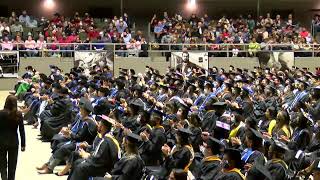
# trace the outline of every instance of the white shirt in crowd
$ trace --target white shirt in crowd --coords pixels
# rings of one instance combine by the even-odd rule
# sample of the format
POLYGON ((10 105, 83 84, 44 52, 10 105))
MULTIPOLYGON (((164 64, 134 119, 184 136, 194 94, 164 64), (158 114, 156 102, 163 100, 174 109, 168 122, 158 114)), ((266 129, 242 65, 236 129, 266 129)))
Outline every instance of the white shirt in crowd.
POLYGON ((45 50, 47 47, 46 41, 42 40, 41 42, 41 40, 37 40, 36 44, 36 48, 39 50, 45 50))
POLYGON ((35 49, 36 47, 36 42, 33 40, 26 40, 25 43, 25 48, 28 49, 35 49))
POLYGON ((0 26, 0 37, 2 37, 2 31, 7 30, 9 33, 10 31, 10 27, 8 26, 3 26, 1 23, 0 26))
POLYGON ((25 23, 23 24, 28 25, 26 24, 30 22, 30 17, 27 15, 24 16, 22 15, 19 16, 19 22, 21 23, 25 23))

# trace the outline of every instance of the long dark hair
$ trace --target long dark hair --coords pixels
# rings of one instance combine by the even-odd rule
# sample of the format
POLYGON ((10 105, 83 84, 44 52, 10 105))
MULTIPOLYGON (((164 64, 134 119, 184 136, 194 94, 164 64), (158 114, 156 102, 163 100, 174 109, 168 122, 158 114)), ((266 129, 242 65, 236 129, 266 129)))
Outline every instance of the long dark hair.
POLYGON ((8 95, 10 96, 7 96, 4 107, 4 110, 8 112, 9 114, 10 119, 17 123, 21 120, 22 115, 21 112, 18 111, 17 104, 17 97, 13 95, 8 95))

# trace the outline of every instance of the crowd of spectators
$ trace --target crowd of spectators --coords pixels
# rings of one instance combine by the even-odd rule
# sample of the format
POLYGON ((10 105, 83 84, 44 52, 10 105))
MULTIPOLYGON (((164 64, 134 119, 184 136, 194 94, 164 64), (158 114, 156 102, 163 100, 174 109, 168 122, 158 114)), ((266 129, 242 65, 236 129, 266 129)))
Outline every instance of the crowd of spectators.
MULTIPOLYGON (((225 16, 219 19, 212 19, 206 14, 199 18, 196 14, 192 14, 190 18, 185 18, 178 14, 170 17, 166 11, 161 18, 154 15, 151 21, 151 30, 154 34, 156 44, 157 43, 165 44, 172 43, 184 43, 189 50, 205 50, 223 50, 226 52, 218 53, 211 53, 211 55, 218 56, 226 56, 227 51, 229 51, 231 56, 243 56, 247 55, 240 50, 248 50, 250 56, 254 56, 256 51, 263 50, 291 50, 300 51, 309 50, 312 48, 319 51, 319 46, 308 30, 295 21, 293 15, 291 14, 284 18, 279 15, 272 17, 269 12, 264 16, 260 16, 256 19, 251 16, 250 14, 246 16, 241 15, 236 18, 228 18, 225 16), (201 46, 192 44, 202 44, 201 46), (241 44, 249 44, 246 46, 241 44), (228 46, 224 44, 229 44, 228 46)), ((296 56, 305 56, 311 54, 301 53, 296 53, 296 56)), ((314 24, 319 21, 319 17, 315 15, 314 24)), ((182 46, 176 46, 171 49, 182 49, 182 46)), ((168 48, 163 46, 161 47, 168 48)))
MULTIPOLYGON (((158 17, 154 15, 151 21, 151 30, 154 34, 155 42, 151 49, 169 50, 169 47, 162 44, 175 44, 184 43, 189 50, 208 50, 213 51, 217 50, 225 52, 212 52, 208 54, 211 56, 255 56, 257 51, 264 50, 293 50, 298 51, 315 50, 319 50, 320 46, 307 29, 296 22, 292 14, 285 18, 278 15, 272 17, 269 12, 264 16, 253 18, 250 14, 246 16, 241 15, 236 18, 230 18, 223 16, 219 19, 212 19, 206 14, 200 17, 193 13, 190 18, 185 18, 177 14, 171 17, 165 11, 162 17, 158 17)), ((58 13, 48 19, 44 17, 37 19, 27 13, 27 11, 23 11, 18 17, 14 11, 9 18, 0 18, 0 28, 1 50, 25 50, 24 56, 71 56, 74 49, 81 50, 98 50, 107 49, 106 45, 96 44, 91 45, 82 43, 123 43, 123 45, 117 45, 115 49, 118 56, 148 56, 149 45, 142 31, 131 32, 133 28, 133 23, 130 17, 125 13, 119 17, 115 16, 111 19, 98 20, 93 18, 86 12, 82 17, 77 11, 73 17, 68 18, 58 13), (77 43, 77 45, 72 45, 69 43, 77 43)), ((315 16, 312 22, 313 26, 312 32, 317 32, 319 28, 319 16, 315 16)), ((296 52, 294 56, 311 56, 312 52, 296 52)), ((182 50, 182 45, 171 46, 171 50, 182 50)), ((319 55, 316 51, 315 56, 319 55)))
POLYGON ((136 51, 141 49, 141 45, 146 42, 141 31, 137 31, 135 34, 131 34, 131 30, 133 25, 129 16, 125 13, 120 17, 114 16, 114 19, 95 19, 86 13, 82 17, 77 11, 72 18, 67 18, 56 12, 53 17, 48 19, 42 17, 37 20, 25 11, 23 11, 21 15, 18 17, 14 11, 9 18, 0 18, 0 28, 1 50, 25 50, 24 56, 57 56, 61 55, 66 56, 71 56, 71 50, 77 49, 78 50, 99 50, 106 49, 105 45, 97 44, 89 45, 83 43, 123 43, 127 44, 116 48, 132 50, 132 54, 135 55, 136 51), (71 45, 71 43, 77 43, 77 45, 71 45), (63 50, 61 54, 57 50, 63 50))

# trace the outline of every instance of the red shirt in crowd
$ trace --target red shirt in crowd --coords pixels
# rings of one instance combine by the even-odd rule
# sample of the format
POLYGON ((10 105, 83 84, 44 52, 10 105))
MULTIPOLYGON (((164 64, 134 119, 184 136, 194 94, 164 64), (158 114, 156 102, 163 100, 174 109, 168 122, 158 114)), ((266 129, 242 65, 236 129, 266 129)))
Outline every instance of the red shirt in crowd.
POLYGON ((222 36, 224 37, 222 38, 227 38, 231 35, 227 32, 223 32, 222 36))
POLYGON ((309 33, 308 31, 301 31, 300 34, 301 37, 304 38, 308 37, 309 33))
POLYGON ((55 17, 50 21, 56 25, 61 24, 61 18, 59 17, 55 17))
POLYGON ((88 17, 87 17, 83 19, 83 22, 88 25, 91 25, 93 22, 92 18, 88 17))
POLYGON ((99 36, 99 32, 98 32, 94 30, 90 31, 92 30, 88 31, 87 36, 88 34, 88 37, 90 40, 95 39, 99 36))

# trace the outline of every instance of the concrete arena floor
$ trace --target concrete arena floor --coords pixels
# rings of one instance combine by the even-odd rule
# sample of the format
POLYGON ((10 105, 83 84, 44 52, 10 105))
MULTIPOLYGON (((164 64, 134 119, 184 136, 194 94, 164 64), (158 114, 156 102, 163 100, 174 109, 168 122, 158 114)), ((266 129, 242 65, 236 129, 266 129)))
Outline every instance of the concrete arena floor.
MULTIPOLYGON (((32 129, 32 126, 25 126, 26 136, 26 151, 24 152, 19 151, 19 154, 16 175, 16 180, 66 180, 68 176, 59 177, 53 174, 51 175, 39 175, 36 170, 35 167, 41 165, 46 162, 49 158, 51 154, 50 144, 48 143, 44 143, 38 140, 37 140, 39 132, 40 131, 36 129, 32 129)), ((5 102, 5 100, 8 94, 8 91, 0 91, 0 109, 2 109, 5 102)), ((61 170, 62 167, 57 167, 54 172, 61 170)))

